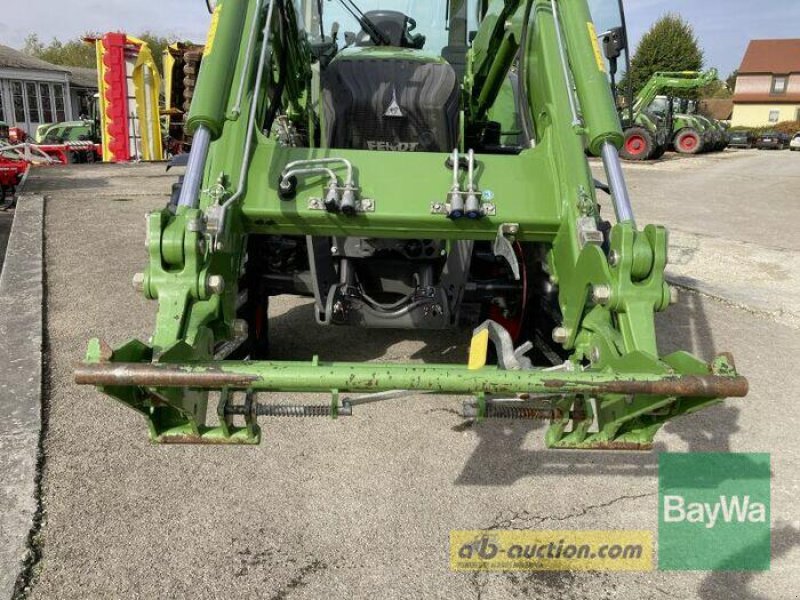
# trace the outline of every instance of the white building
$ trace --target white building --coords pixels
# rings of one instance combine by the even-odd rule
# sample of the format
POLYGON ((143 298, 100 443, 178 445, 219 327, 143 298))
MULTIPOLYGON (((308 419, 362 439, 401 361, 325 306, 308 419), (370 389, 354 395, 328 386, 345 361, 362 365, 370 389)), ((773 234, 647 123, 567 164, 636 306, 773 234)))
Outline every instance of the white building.
POLYGON ((30 56, 6 46, 0 45, 0 120, 12 127, 19 127, 33 137, 38 125, 78 119, 87 106, 79 100, 87 96, 92 96, 97 90, 96 76, 93 83, 89 70, 54 65, 30 56), (75 71, 75 86, 71 71, 75 71))

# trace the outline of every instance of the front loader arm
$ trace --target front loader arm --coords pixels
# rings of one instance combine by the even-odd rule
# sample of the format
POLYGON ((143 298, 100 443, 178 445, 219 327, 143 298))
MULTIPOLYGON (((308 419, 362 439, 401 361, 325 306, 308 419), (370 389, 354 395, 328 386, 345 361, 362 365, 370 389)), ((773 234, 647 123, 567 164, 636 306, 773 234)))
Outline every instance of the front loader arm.
POLYGON ((634 106, 635 111, 646 109, 658 95, 675 90, 691 90, 705 87, 717 79, 718 74, 717 70, 712 68, 704 73, 694 71, 672 72, 655 72, 637 96, 634 106))
POLYGON ((160 305, 152 343, 132 342, 114 351, 96 340, 91 343, 86 363, 75 374, 79 383, 92 384, 146 416, 154 442, 259 443, 255 416, 346 415, 353 407, 339 402, 339 394, 403 389, 476 395, 478 417, 489 415, 486 394, 525 394, 544 398, 551 423, 546 444, 560 448, 648 448, 659 428, 670 419, 747 390, 728 356, 707 364, 685 353, 658 356, 653 313, 666 309, 674 297, 664 278, 668 235, 662 227, 637 228, 617 152, 624 138, 586 0, 496 0, 489 5, 468 62, 462 107, 468 129, 479 129, 515 59, 519 61, 521 107, 532 125, 532 143, 515 156, 480 154, 481 186, 496 197, 496 214, 459 222, 437 212, 430 199, 445 198, 451 182, 444 154, 317 148, 310 134, 298 148, 279 144, 270 133, 271 120, 279 113, 299 127, 318 118, 310 104, 310 53, 294 4, 288 0, 222 0, 188 122, 195 139, 178 206, 150 215, 148 222, 149 267, 135 281, 142 292, 160 305), (215 361, 219 347, 247 334, 248 324, 239 318, 240 284, 248 259, 248 238, 258 236, 389 238, 541 244, 547 255, 544 265, 560 322, 551 335, 569 359, 552 370, 532 367, 515 354, 498 367, 484 364, 489 335, 476 333, 470 365, 360 365, 319 362, 215 361), (359 186, 369 192, 372 212, 354 215, 320 212, 317 182, 304 186, 290 202, 278 194, 285 165, 300 158, 351 164, 359 186), (258 391, 330 393, 330 407, 267 407, 254 401, 258 391), (602 218, 586 150, 603 159, 617 221, 612 228, 602 218), (219 393, 218 426, 205 425, 209 392, 219 393), (245 426, 233 426, 233 416, 244 416, 245 426))

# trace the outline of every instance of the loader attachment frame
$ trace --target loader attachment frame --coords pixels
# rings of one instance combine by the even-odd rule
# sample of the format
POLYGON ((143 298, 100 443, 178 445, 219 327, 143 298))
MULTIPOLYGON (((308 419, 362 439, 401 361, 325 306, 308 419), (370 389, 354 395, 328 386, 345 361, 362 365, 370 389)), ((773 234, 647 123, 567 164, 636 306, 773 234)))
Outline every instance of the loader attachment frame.
MULTIPOLYGON (((682 351, 660 357, 653 315, 678 300, 664 278, 668 243, 664 227, 637 227, 617 152, 624 138, 587 0, 515 0, 479 2, 481 24, 468 41, 465 27, 452 28, 446 53, 456 63, 455 31, 464 33, 465 75, 457 81, 446 58, 419 48, 425 39, 407 32, 397 37, 414 47, 373 46, 337 48, 335 36, 311 42, 302 19, 321 5, 281 0, 224 0, 218 4, 187 124, 194 141, 177 202, 147 216, 148 267, 134 278, 135 289, 158 304, 156 328, 148 345, 135 340, 115 350, 95 339, 75 376, 79 384, 92 385, 146 417, 153 442, 255 444, 262 439, 256 417, 347 416, 362 402, 390 400, 398 392, 466 395, 466 418, 518 417, 550 420, 545 442, 552 448, 647 449, 664 422, 748 391, 728 355, 709 364, 682 351), (251 360, 260 347, 267 297, 292 292, 314 298, 317 320, 323 325, 442 329, 458 326, 461 316, 488 313, 474 332, 468 365, 389 365, 251 360), (363 148, 340 143, 330 133, 338 115, 331 99, 361 66, 381 78, 386 73, 406 74, 376 86, 367 97, 385 99, 372 113, 363 148), (425 116, 404 77, 426 71, 439 112, 425 116), (259 403, 261 392, 329 394, 331 400, 316 406, 259 403), (433 135, 402 139, 413 123, 410 114, 420 123, 433 118, 453 137, 437 148, 433 135), (602 218, 595 187, 608 189, 616 224, 602 218), (596 185, 586 152, 602 159, 609 185, 596 185), (209 400, 217 402, 217 426, 206 425, 209 400), (343 397, 366 392, 368 399, 343 397)), ((402 13, 375 15, 376 22, 413 28, 402 13)), ((350 121, 353 132, 365 123, 350 121)))

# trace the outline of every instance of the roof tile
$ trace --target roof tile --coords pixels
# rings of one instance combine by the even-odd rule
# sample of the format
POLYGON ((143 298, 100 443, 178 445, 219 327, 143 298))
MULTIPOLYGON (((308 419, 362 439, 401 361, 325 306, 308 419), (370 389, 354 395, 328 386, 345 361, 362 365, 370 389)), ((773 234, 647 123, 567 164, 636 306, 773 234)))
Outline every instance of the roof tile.
POLYGON ((800 73, 800 38, 798 39, 779 39, 751 40, 739 69, 740 74, 764 73, 779 74, 800 73))
POLYGON ((52 64, 42 60, 25 54, 8 46, 0 45, 0 67, 9 68, 45 71, 66 72, 70 72, 69 68, 52 64))

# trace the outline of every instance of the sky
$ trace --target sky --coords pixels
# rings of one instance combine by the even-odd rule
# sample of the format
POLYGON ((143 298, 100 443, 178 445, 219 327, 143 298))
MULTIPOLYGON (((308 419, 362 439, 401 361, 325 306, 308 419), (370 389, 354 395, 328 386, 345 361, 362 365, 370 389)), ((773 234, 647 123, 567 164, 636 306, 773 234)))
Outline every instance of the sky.
MULTIPOLYGON (((44 42, 56 36, 63 40, 79 36, 88 31, 125 31, 134 34, 147 30, 203 43, 209 19, 204 0, 27 0, 14 2, 3 0, 6 5, 0 13, 0 43, 20 49, 27 34, 37 33, 44 42)), ((679 13, 692 24, 705 52, 707 67, 716 67, 723 78, 738 67, 750 39, 800 37, 800 0, 625 0, 630 38, 634 45, 657 18, 668 12, 679 13)))

